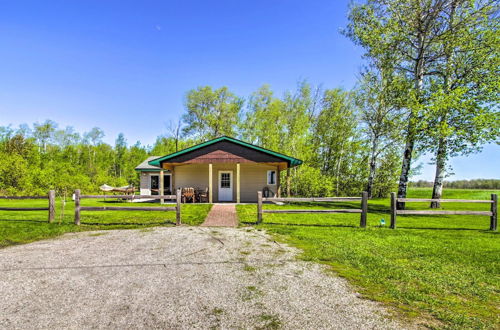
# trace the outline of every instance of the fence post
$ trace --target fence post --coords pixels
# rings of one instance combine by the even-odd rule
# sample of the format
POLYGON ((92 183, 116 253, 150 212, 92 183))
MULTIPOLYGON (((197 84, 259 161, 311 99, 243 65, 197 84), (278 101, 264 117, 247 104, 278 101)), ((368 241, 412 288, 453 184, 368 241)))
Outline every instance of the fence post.
POLYGON ((492 199, 491 208, 490 226, 490 230, 495 231, 497 231, 497 209, 498 205, 497 194, 491 194, 491 201, 492 199))
POLYGON ((397 210, 397 206, 396 193, 392 192, 391 193, 391 201, 390 205, 391 209, 391 220, 390 227, 391 229, 395 229, 396 227, 397 210))
POLYGON ((75 192, 75 217, 74 222, 75 220, 75 225, 80 225, 80 189, 76 189, 75 192))
POLYGON ((258 197, 257 206, 257 223, 261 223, 262 221, 262 191, 258 191, 257 193, 258 197))
POLYGON ((176 192, 176 225, 181 225, 181 190, 179 187, 176 192))
POLYGON ((49 205, 49 209, 48 222, 51 223, 52 223, 55 217, 55 192, 54 190, 50 190, 48 195, 49 205))
POLYGON ((360 227, 365 228, 367 224, 367 220, 368 204, 368 193, 365 191, 362 192, 361 210, 362 210, 361 214, 360 223, 360 227))

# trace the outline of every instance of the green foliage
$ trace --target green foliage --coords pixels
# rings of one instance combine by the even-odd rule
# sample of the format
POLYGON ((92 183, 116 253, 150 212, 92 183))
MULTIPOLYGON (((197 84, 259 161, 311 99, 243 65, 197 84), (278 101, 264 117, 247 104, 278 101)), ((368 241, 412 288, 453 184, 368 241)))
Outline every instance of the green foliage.
POLYGON ((307 165, 303 165, 298 168, 294 174, 294 180, 291 182, 292 184, 291 188, 297 195, 302 196, 310 197, 325 196, 331 196, 335 194, 334 187, 334 180, 332 177, 322 173, 320 169, 316 168, 307 165))
POLYGON ((196 139, 202 141, 212 139, 223 135, 234 136, 236 128, 238 124, 240 111, 243 105, 243 100, 229 91, 227 87, 223 87, 214 90, 209 86, 204 86, 188 92, 186 98, 186 107, 187 113, 182 117, 186 125, 183 130, 184 134, 188 136, 192 136, 196 139))
POLYGON ((34 124, 33 130, 25 125, 16 130, 6 126, 0 130, 0 194, 18 195, 44 195, 51 189, 55 189, 58 194, 70 195, 77 188, 85 192, 97 192, 99 185, 106 184, 120 186, 128 184, 134 184, 138 187, 138 176, 133 169, 148 156, 147 150, 138 143, 128 148, 124 135, 120 133, 115 148, 101 142, 104 133, 99 128, 94 128, 82 138, 69 127, 62 130, 57 130, 57 124, 47 120, 44 124, 34 124))

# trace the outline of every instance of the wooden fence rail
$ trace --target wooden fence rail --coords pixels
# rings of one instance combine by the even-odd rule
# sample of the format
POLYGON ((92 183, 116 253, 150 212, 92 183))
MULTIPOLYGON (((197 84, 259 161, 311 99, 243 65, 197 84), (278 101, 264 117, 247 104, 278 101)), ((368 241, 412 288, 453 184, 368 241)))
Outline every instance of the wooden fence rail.
POLYGON ((263 219, 263 213, 287 213, 291 214, 310 213, 360 213, 360 227, 366 227, 367 222, 368 202, 368 196, 367 192, 363 192, 361 197, 330 197, 298 198, 263 198, 261 190, 257 194, 258 199, 257 206, 257 223, 261 223, 263 219), (361 209, 329 209, 325 210, 321 209, 295 209, 273 210, 264 210, 262 206, 264 201, 271 202, 346 202, 361 201, 361 209))
POLYGON ((48 199, 49 204, 48 207, 0 207, 0 211, 48 211, 48 223, 52 223, 55 217, 55 190, 50 190, 47 196, 0 196, 0 199, 22 200, 31 199, 48 199))
POLYGON ((74 194, 75 204, 75 224, 80 226, 81 211, 176 211, 176 224, 181 225, 181 190, 177 189, 176 195, 81 195, 80 189, 76 189, 74 194), (99 199, 102 198, 109 198, 132 199, 130 200, 141 198, 160 200, 168 199, 176 201, 176 206, 172 207, 129 207, 131 206, 124 207, 102 206, 81 206, 81 199, 99 199))
POLYGON ((395 229, 396 225, 397 215, 469 215, 490 216, 490 230, 497 231, 497 194, 492 194, 490 200, 474 200, 452 199, 428 199, 406 198, 397 198, 396 193, 392 192, 391 195, 391 221, 390 228, 395 229), (435 211, 431 210, 397 210, 397 202, 444 202, 467 203, 489 203, 491 206, 490 211, 482 211, 450 210, 452 211, 439 210, 435 211))

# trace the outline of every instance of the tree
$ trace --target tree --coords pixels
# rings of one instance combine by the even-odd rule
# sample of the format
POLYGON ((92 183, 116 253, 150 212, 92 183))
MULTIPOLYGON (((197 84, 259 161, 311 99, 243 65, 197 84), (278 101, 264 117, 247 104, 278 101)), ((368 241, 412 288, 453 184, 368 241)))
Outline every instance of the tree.
POLYGON ((175 152, 179 151, 179 145, 181 137, 181 135, 183 127, 183 123, 181 118, 179 118, 177 122, 170 120, 166 126, 168 131, 168 136, 174 139, 175 143, 175 152))
MULTIPOLYGON (((445 56, 440 46, 445 30, 442 15, 450 6, 450 1, 444 0, 368 0, 364 3, 352 6, 349 16, 350 23, 345 33, 354 41, 366 49, 365 56, 369 59, 379 59, 391 54, 393 61, 394 70, 404 76, 411 85, 407 95, 407 127, 405 133, 405 144, 398 190, 398 197, 405 198, 411 169, 412 157, 422 129, 425 125, 424 116, 430 90, 430 79, 436 75, 434 64, 445 56)), ((404 203, 398 203, 399 208, 404 208, 404 203)))
MULTIPOLYGON (((500 77, 497 70, 500 65, 500 36, 498 32, 499 23, 495 16, 500 6, 493 1, 479 1, 449 0, 449 6, 442 12, 443 32, 440 52, 445 55, 433 64, 435 75, 432 81, 432 90, 427 115, 428 128, 425 135, 424 148, 435 153, 436 172, 433 187, 432 199, 440 199, 442 195, 443 183, 449 158, 459 155, 465 155, 480 150, 482 145, 488 142, 498 140, 500 123, 498 109, 500 77)), ((440 202, 432 202, 431 207, 435 208, 440 207, 440 202)))
POLYGON ((263 85, 249 97, 247 104, 247 108, 244 115, 244 119, 241 125, 241 136, 243 140, 271 149, 277 149, 282 142, 285 126, 284 105, 281 99, 275 97, 269 85, 263 85))
POLYGON ((223 87, 214 90, 209 86, 204 86, 188 92, 186 98, 186 108, 187 112, 182 118, 186 125, 183 129, 183 133, 198 140, 203 140, 212 139, 223 135, 234 136, 239 120, 240 111, 243 105, 243 100, 229 91, 227 87, 223 87))
POLYGON ((364 153, 365 149, 358 130, 358 121, 354 99, 352 94, 341 89, 325 90, 321 103, 321 109, 316 118, 313 129, 312 136, 312 143, 316 151, 313 162, 314 166, 320 169, 322 173, 332 177, 335 187, 333 191, 337 195, 344 193, 358 192, 363 189, 358 189, 361 182, 365 182, 365 157, 364 153))
POLYGON ((46 152, 47 145, 51 140, 53 137, 53 135, 57 128, 57 124, 54 122, 50 120, 46 120, 45 122, 41 124, 37 123, 34 124, 34 129, 33 134, 39 146, 43 152, 46 152))
POLYGON ((127 145, 125 137, 123 133, 120 133, 115 141, 115 171, 115 175, 119 177, 122 177, 122 172, 123 164, 125 156, 127 149, 127 145))
POLYGON ((399 100, 400 96, 399 90, 402 83, 393 74, 390 67, 383 63, 381 63, 363 74, 358 88, 356 92, 356 102, 360 112, 360 120, 369 141, 370 148, 369 169, 368 181, 366 186, 366 190, 370 199, 373 195, 373 187, 376 175, 380 154, 388 149, 395 150, 399 150, 400 138, 403 124, 399 100))
MULTIPOLYGON (((274 96, 269 86, 265 85, 251 95, 248 102, 248 106, 244 115, 244 120, 241 126, 241 136, 245 140, 269 149, 278 150, 289 155, 299 158, 307 162, 311 159, 312 154, 311 135, 311 129, 314 118, 314 111, 317 105, 317 92, 313 94, 311 86, 304 81, 300 81, 295 92, 286 91, 281 99, 274 96)), ((287 169, 287 176, 294 177, 294 181, 298 182, 299 174, 295 168, 293 172, 287 169)), ((286 183, 286 192, 291 194, 290 180, 279 180, 286 183)), ((301 171, 300 175, 310 175, 313 171, 301 171)), ((298 188, 299 184, 294 186, 298 188)))

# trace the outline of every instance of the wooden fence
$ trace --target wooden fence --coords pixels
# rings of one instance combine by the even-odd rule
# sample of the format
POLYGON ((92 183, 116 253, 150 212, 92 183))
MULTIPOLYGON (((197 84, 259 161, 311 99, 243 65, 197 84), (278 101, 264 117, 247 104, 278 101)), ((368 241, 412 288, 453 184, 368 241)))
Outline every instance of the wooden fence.
POLYGON ((474 200, 452 199, 429 199, 407 198, 397 198, 394 192, 391 195, 391 222, 390 227, 395 230, 396 226, 397 215, 469 215, 490 216, 490 230, 497 231, 497 194, 492 194, 490 200, 474 200), (439 210, 435 211, 431 210, 397 210, 397 202, 438 202, 443 203, 443 202, 466 203, 489 203, 491 206, 490 211, 449 211, 439 210))
POLYGON ((181 225, 181 190, 177 189, 176 195, 81 195, 80 191, 78 188, 75 192, 75 224, 80 226, 80 219, 81 211, 176 211, 176 224, 181 225), (130 200, 143 198, 159 200, 169 199, 176 201, 176 207, 120 207, 98 206, 81 206, 80 203, 81 199, 100 199, 102 198, 111 198, 130 199, 130 200))
POLYGON ((258 192, 257 215, 257 223, 261 223, 263 219, 263 213, 340 213, 360 213, 360 227, 366 227, 367 222, 368 202, 368 196, 367 192, 363 192, 361 197, 333 197, 311 198, 278 198, 274 197, 270 198, 263 198, 261 190, 258 192), (263 210, 262 205, 265 201, 270 202, 348 202, 361 201, 361 209, 294 209, 272 210, 263 210))
POLYGON ((33 199, 48 199, 49 204, 48 207, 0 207, 0 211, 48 211, 48 223, 52 223, 55 217, 55 190, 50 190, 47 196, 0 196, 0 199, 10 199, 14 200, 33 199))

